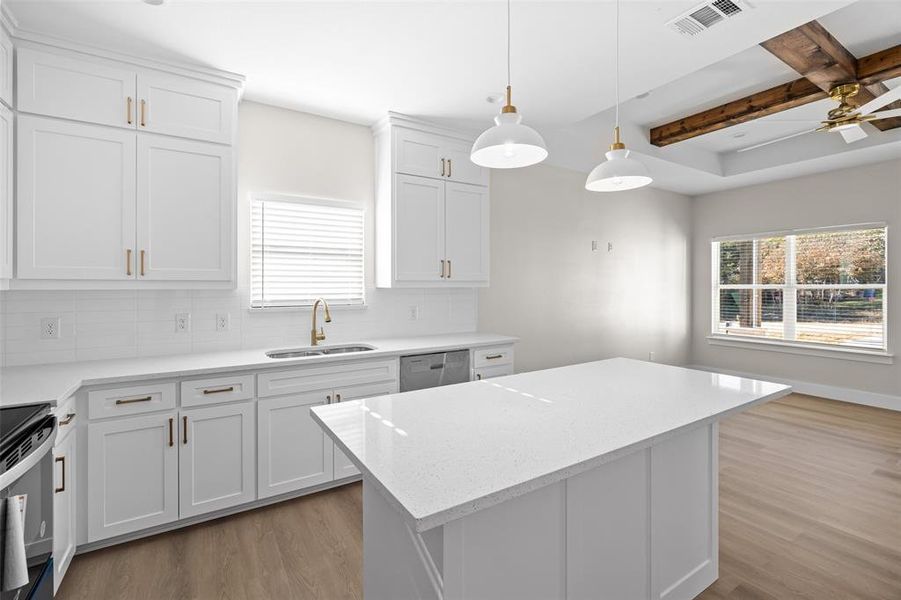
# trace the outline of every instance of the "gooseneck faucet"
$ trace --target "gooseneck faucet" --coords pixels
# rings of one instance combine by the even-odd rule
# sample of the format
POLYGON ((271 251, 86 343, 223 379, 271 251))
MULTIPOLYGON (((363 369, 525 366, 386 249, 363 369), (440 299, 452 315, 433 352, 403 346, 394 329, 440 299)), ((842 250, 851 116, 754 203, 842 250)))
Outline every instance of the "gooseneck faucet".
POLYGON ((325 323, 330 323, 332 319, 331 318, 329 307, 327 302, 321 298, 317 298, 313 304, 312 315, 311 346, 316 346, 327 338, 324 333, 324 327, 320 327, 319 331, 317 331, 317 314, 320 303, 324 306, 325 323))

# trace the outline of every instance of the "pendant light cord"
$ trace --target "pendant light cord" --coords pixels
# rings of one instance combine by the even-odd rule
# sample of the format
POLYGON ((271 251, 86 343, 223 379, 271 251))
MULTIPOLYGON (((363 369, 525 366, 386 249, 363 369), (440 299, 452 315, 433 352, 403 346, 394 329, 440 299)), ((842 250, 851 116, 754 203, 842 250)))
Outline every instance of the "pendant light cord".
POLYGON ((620 60, 619 56, 620 50, 619 46, 620 44, 619 36, 620 22, 620 0, 616 0, 616 13, 615 22, 616 26, 615 41, 615 51, 616 73, 615 86, 616 106, 615 113, 616 127, 619 128, 619 90, 620 60))
POLYGON ((511 14, 510 16, 511 8, 511 0, 507 0, 507 85, 511 86, 511 14))

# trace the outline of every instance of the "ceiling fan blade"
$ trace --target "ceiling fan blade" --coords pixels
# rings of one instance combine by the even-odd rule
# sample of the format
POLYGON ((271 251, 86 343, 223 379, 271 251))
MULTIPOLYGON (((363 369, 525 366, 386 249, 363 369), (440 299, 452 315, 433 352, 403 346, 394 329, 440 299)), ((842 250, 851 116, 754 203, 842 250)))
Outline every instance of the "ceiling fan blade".
POLYGON ((772 140, 764 142, 743 148, 736 150, 736 152, 740 153, 752 150, 766 146, 772 144, 790 139, 816 131, 816 129, 813 129, 804 131, 785 136, 772 140))
POLYGON ((871 120, 875 120, 896 117, 901 117, 901 109, 893 109, 889 110, 885 110, 876 112, 870 114, 871 120))
POLYGON ((901 100, 901 86, 898 86, 879 96, 873 100, 859 107, 860 114, 867 115, 897 100, 901 100))
POLYGON ((860 125, 840 130, 839 132, 847 144, 854 143, 867 137, 867 133, 860 125))

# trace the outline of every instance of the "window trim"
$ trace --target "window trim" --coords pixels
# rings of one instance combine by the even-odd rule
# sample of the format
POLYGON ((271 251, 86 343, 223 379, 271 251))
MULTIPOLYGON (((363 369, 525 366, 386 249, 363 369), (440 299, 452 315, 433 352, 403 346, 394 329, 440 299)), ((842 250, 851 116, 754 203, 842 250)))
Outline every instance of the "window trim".
MULTIPOLYGON (((715 345, 777 351, 816 356, 837 357, 888 364, 894 362, 889 336, 889 316, 888 307, 889 285, 889 227, 886 222, 866 222, 845 225, 783 230, 712 237, 709 242, 711 255, 711 299, 710 322, 707 338, 708 344, 715 345), (719 316, 719 290, 724 289, 776 289, 794 291, 805 289, 837 289, 881 289, 883 296, 883 348, 871 348, 859 346, 832 345, 788 339, 760 338, 738 335, 732 336, 718 332, 719 316), (789 260, 789 252, 793 252, 794 236, 815 233, 849 231, 880 228, 885 230, 885 282, 881 284, 796 284, 795 261, 789 260), (718 242, 749 241, 771 237, 786 237, 785 284, 723 284, 719 282, 720 261, 718 242)), ((796 295, 783 293, 783 312, 790 304, 795 306, 796 295)))
POLYGON ((252 264, 253 246, 253 233, 252 229, 254 204, 258 201, 268 201, 315 205, 358 210, 361 212, 363 237, 362 252, 363 276, 361 302, 357 304, 337 303, 329 302, 329 309, 335 311, 355 311, 368 309, 367 252, 367 240, 368 220, 369 216, 366 203, 361 201, 347 200, 305 195, 270 192, 253 192, 249 194, 250 200, 248 209, 249 229, 248 268, 247 273, 248 281, 248 303, 246 310, 251 313, 302 312, 310 312, 313 304, 286 306, 253 306, 253 268, 252 264))

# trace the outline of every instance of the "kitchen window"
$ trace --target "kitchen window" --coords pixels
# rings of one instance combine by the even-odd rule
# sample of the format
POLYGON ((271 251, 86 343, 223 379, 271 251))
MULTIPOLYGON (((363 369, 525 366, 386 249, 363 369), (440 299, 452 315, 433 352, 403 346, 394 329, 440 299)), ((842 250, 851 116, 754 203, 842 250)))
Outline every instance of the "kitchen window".
POLYGON ((257 196, 252 199, 251 256, 251 307, 261 309, 311 306, 320 296, 333 305, 364 305, 364 210, 358 205, 348 202, 286 196, 257 196))
POLYGON ((861 225, 836 228, 805 230, 715 239, 712 243, 713 289, 712 339, 729 339, 752 342, 881 353, 887 351, 886 328, 886 253, 887 231, 884 225, 861 225))

